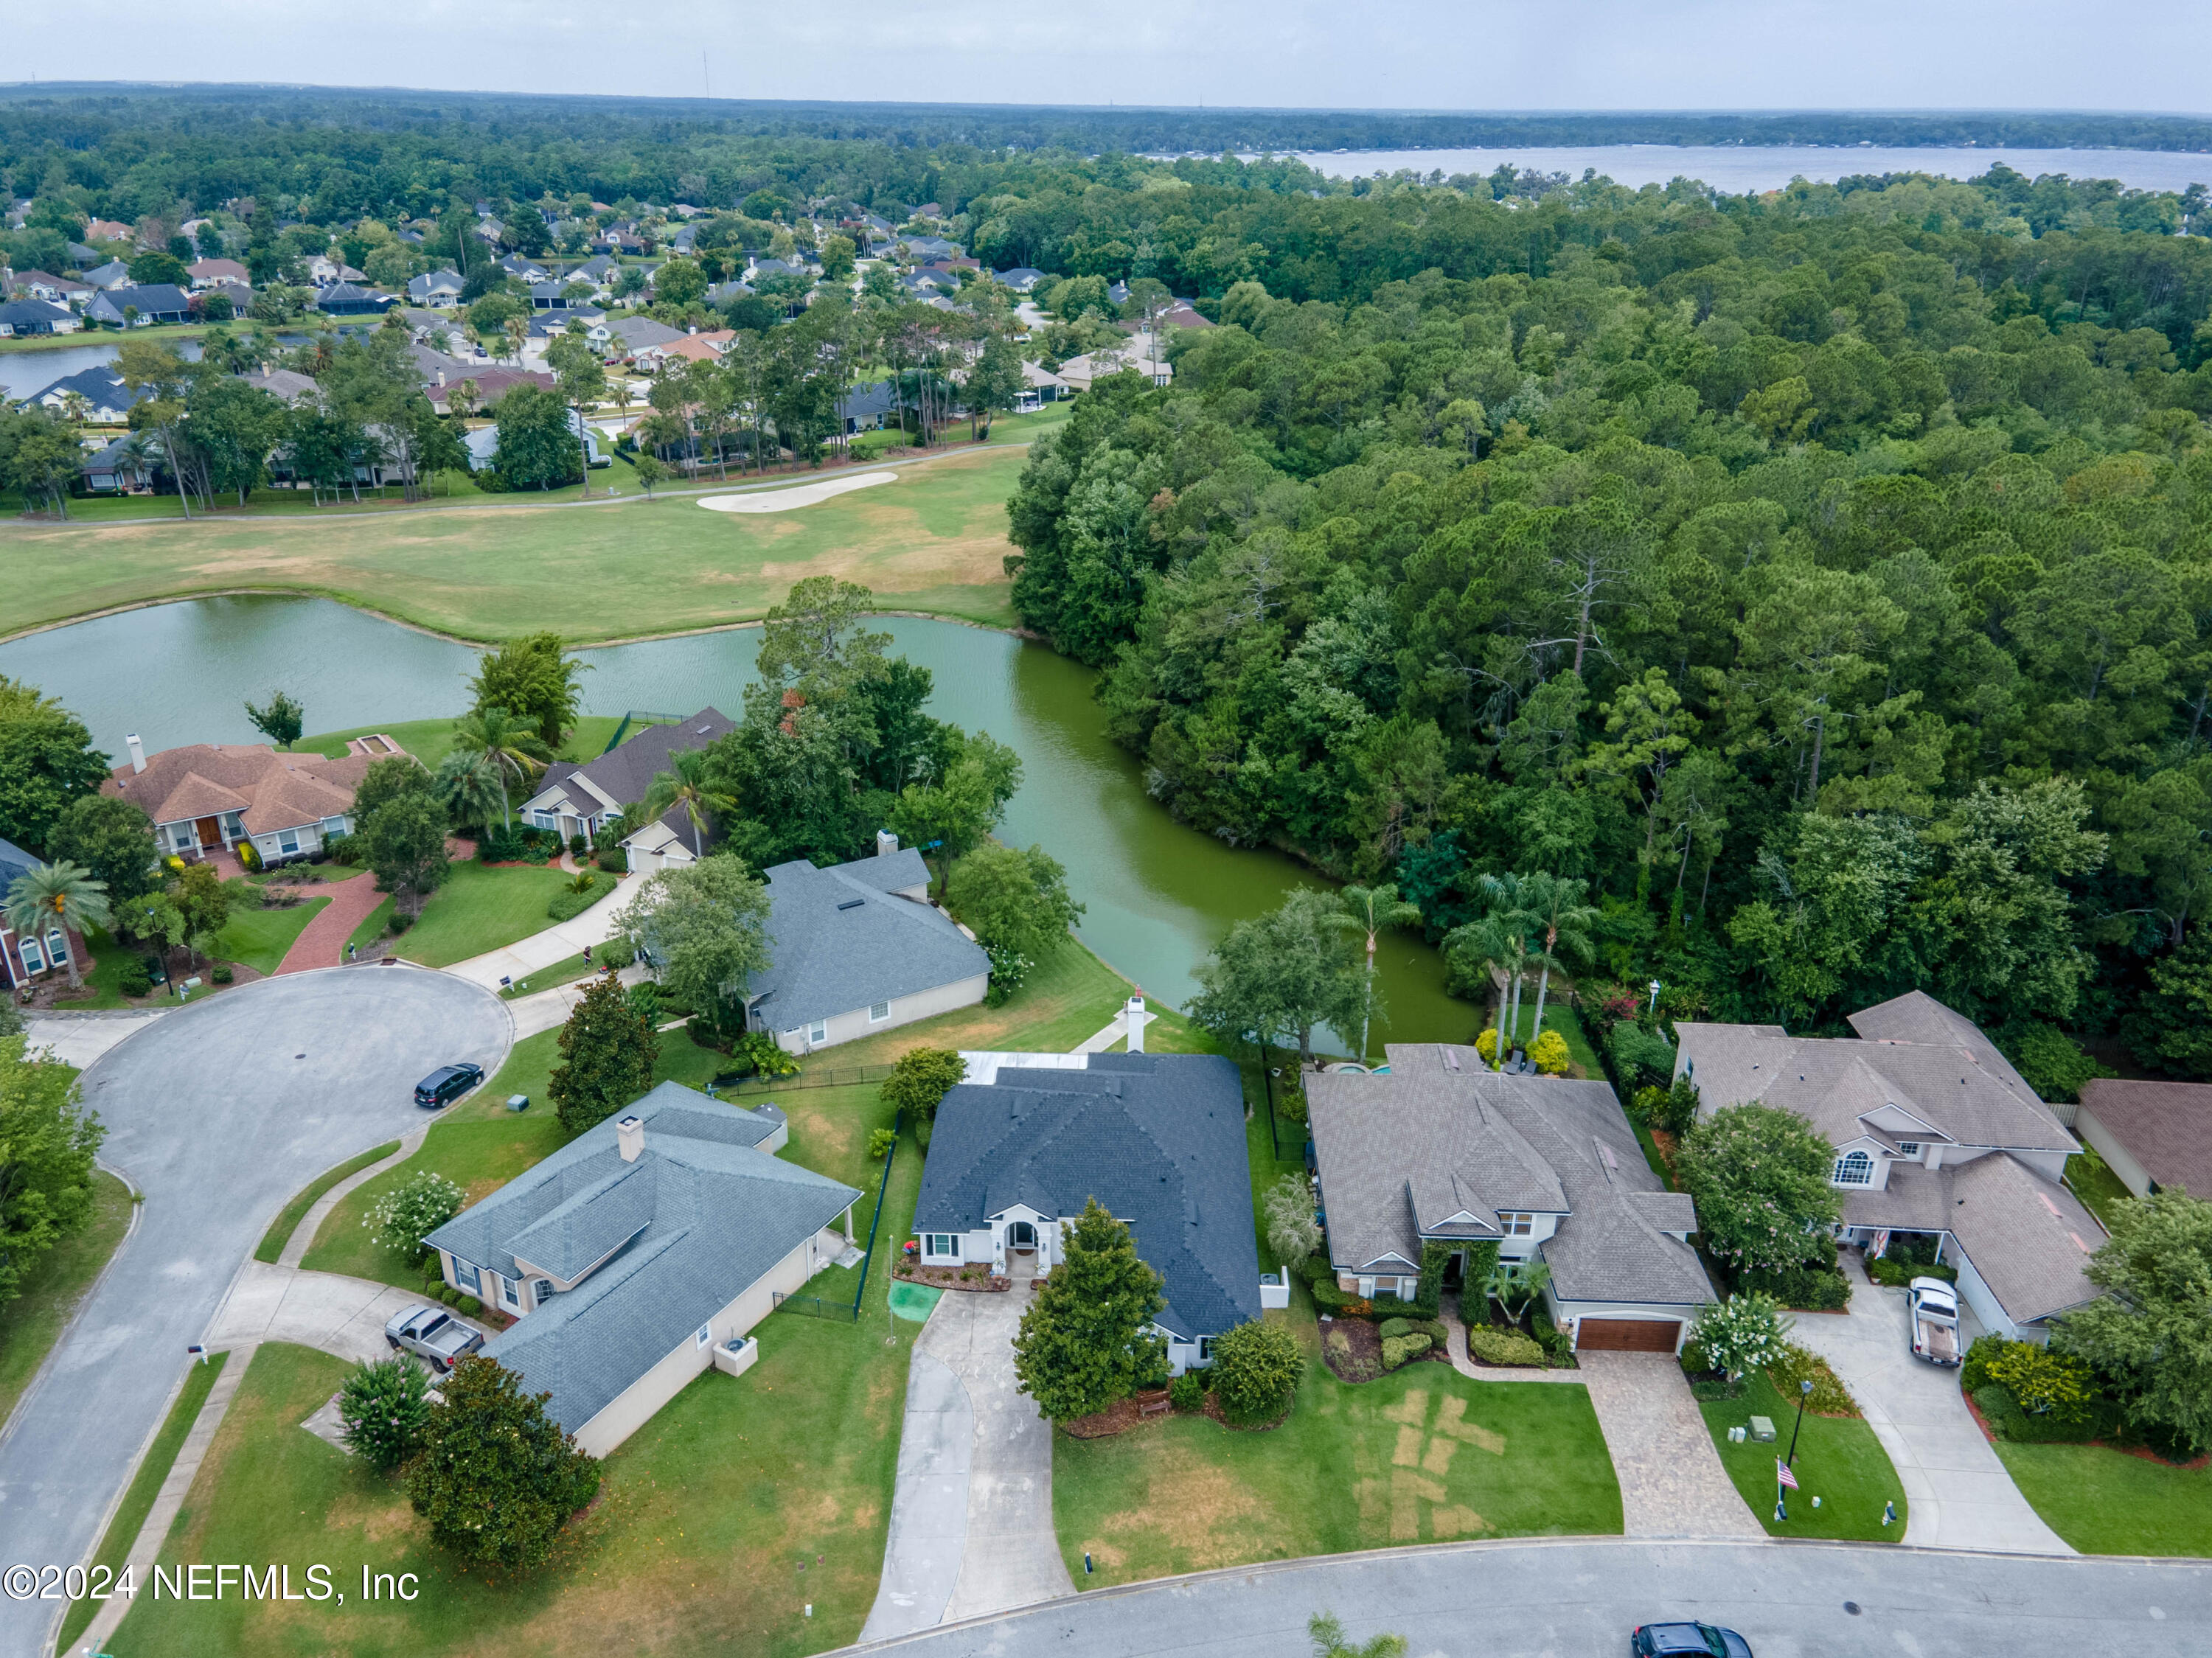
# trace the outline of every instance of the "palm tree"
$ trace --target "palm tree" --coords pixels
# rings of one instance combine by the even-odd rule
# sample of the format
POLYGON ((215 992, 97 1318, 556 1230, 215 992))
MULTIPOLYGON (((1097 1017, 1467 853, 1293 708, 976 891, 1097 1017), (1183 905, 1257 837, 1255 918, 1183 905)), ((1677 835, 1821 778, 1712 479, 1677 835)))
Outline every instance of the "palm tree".
POLYGON ((1509 1261, 1502 1260, 1496 1261, 1481 1287, 1486 1296, 1498 1303, 1516 1327, 1529 1302, 1540 1293, 1548 1282, 1548 1266, 1538 1260, 1509 1261))
POLYGON ((457 749, 447 754, 435 774, 435 790, 456 823, 481 828, 488 824, 493 813, 503 806, 503 778, 501 768, 485 752, 469 752, 457 749))
POLYGON ((695 856, 703 856, 703 834, 713 815, 734 811, 738 805, 734 798, 721 791, 709 773, 706 750, 692 750, 676 752, 670 756, 671 769, 657 774, 649 786, 641 808, 647 821, 656 820, 675 808, 683 809, 691 825, 695 856))
POLYGON ((1338 895, 1343 913, 1338 919, 1338 925, 1364 935, 1366 959, 1359 1060, 1364 1066, 1368 1060, 1369 1035, 1375 997, 1374 984, 1378 933, 1386 927, 1415 926, 1421 919, 1418 907, 1401 899, 1395 884, 1386 884, 1372 887, 1352 885, 1342 889, 1338 895))
POLYGON ((1494 985, 1497 1000, 1492 1023, 1500 1040, 1494 1057, 1501 1060, 1504 1054, 1503 1035, 1509 964, 1516 952, 1511 930, 1498 917, 1487 915, 1449 931, 1442 944, 1446 957, 1486 975, 1494 985))
POLYGON ((44 939, 50 929, 64 930, 64 956, 72 991, 82 986, 73 950, 68 947, 66 932, 108 924, 111 919, 106 884, 92 877, 88 870, 64 859, 35 865, 15 881, 8 891, 5 913, 9 925, 21 937, 44 939))
POLYGON ((528 726, 514 718, 502 707, 480 708, 455 724, 453 748, 459 753, 483 756, 498 774, 502 828, 510 825, 512 815, 508 793, 508 780, 526 780, 541 771, 552 756, 544 744, 528 726))
POLYGON ((1601 915, 1597 908, 1583 902, 1588 885, 1583 879, 1540 873, 1525 878, 1522 884, 1528 908, 1536 920, 1535 941, 1529 960, 1541 969, 1534 1030, 1540 1035, 1550 972, 1555 969, 1565 973, 1571 965, 1588 963, 1593 953, 1592 929, 1601 915))
POLYGON ((1503 876, 1486 875, 1478 882, 1478 891, 1492 916, 1498 918, 1504 931, 1507 950, 1504 963, 1510 981, 1511 1002, 1507 1021, 1500 1023, 1497 1066, 1501 1071, 1510 1048, 1519 1040, 1521 994, 1529 962, 1531 938, 1538 926, 1525 878, 1510 873, 1503 876))

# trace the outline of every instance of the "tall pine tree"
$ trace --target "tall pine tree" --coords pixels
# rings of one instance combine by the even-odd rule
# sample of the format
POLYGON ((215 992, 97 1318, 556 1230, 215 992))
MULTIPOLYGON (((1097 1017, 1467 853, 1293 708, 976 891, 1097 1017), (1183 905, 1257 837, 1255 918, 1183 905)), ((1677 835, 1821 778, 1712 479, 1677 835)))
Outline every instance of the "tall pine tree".
POLYGON ((1132 1231, 1092 1198, 1067 1237, 1065 1260, 1049 1276, 1023 1318, 1015 1343, 1016 1370, 1021 1390, 1032 1396, 1045 1416, 1057 1423, 1096 1413, 1166 1373, 1165 1341, 1150 1327, 1164 1304, 1160 1276, 1138 1256, 1132 1231))

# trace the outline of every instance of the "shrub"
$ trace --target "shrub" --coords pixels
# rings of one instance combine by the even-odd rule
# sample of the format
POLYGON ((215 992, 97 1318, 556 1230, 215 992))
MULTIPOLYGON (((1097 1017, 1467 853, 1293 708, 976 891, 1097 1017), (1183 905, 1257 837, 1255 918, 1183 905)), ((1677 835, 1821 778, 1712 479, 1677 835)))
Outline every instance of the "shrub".
POLYGON ((1441 1319, 1433 1319, 1413 1323, 1413 1331, 1429 1335, 1433 1347, 1441 1348, 1447 1347, 1449 1340, 1448 1327, 1441 1319))
POLYGON ((550 920, 557 923, 573 919, 590 908, 606 894, 594 886, 580 890, 570 885, 554 894, 547 904, 546 914, 550 920))
POLYGON ((1934 1277, 1955 1284, 1957 1278, 1957 1268, 1948 1264, 1918 1263, 1899 1260, 1886 1256, 1870 1260, 1867 1266, 1873 1282, 1889 1287, 1905 1287, 1915 1277, 1934 1277))
POLYGON ((1767 1295, 1784 1306, 1800 1310, 1840 1311, 1849 1303, 1849 1284, 1838 1270, 1809 1266, 1799 1266, 1774 1270, 1749 1270, 1739 1275, 1739 1288, 1745 1292, 1767 1295))
POLYGON ((1170 1389, 1171 1404, 1177 1411, 1195 1412, 1202 1410, 1205 1389, 1200 1371, 1188 1371, 1172 1381, 1170 1389))
POLYGON ((1266 1191, 1262 1202, 1262 1216, 1268 1248, 1285 1267, 1295 1271, 1310 1259, 1322 1242, 1321 1230, 1316 1219, 1312 1192, 1303 1176, 1286 1174, 1266 1191))
MULTIPOLYGON (((1236 1326, 1216 1339, 1211 1382, 1226 1418, 1234 1423, 1271 1421, 1284 1414, 1304 1370, 1304 1362, 1294 1337, 1285 1325, 1255 1321, 1236 1326)), ((1405 1339, 1419 1339, 1425 1347, 1426 1337, 1405 1339)))
POLYGON ((2050 1416, 2059 1423, 2071 1424, 2087 1421, 2094 1386, 2086 1364, 2032 1343, 2009 1343, 1985 1366, 1990 1381, 2008 1389, 2027 1416, 2050 1416))
POLYGON ((878 1127, 870 1132, 867 1150, 868 1159, 872 1162, 879 1162, 889 1155, 896 1140, 896 1132, 890 1127, 878 1127))
POLYGON ((1970 1345, 1962 1361, 1960 1379, 1962 1388, 1968 1394, 1976 1394, 1989 1381, 1989 1365, 2008 1344, 2003 1338, 1992 1334, 1985 1334, 1976 1339, 1970 1345))
POLYGON ((395 906, 393 911, 387 920, 386 926, 388 932, 394 937, 404 932, 413 924, 415 915, 395 906))
POLYGON ((334 835, 325 838, 323 849, 327 860, 349 867, 357 866, 362 854, 354 836, 344 835, 334 835))
POLYGON ((1571 1061, 1569 1048, 1564 1036, 1555 1030, 1545 1029, 1538 1034, 1528 1051, 1528 1056, 1543 1075, 1563 1075, 1569 1070, 1571 1061))
POLYGON ((570 836, 568 844, 568 850, 573 857, 582 857, 590 848, 589 842, 582 834, 580 832, 570 836))
POLYGON ((1623 1086, 1632 1090, 1647 1084, 1666 1086, 1673 1072, 1675 1056, 1672 1045, 1663 1037, 1630 1021, 1614 1025, 1607 1039, 1615 1071, 1623 1086))
POLYGON ((796 1075, 800 1067, 799 1060, 780 1047, 768 1032, 746 1032, 738 1039, 731 1050, 734 1057, 750 1065, 753 1073, 773 1078, 796 1075))
POLYGON ((422 1369, 407 1357, 398 1356, 356 1366, 339 1390, 339 1413, 347 1445, 371 1467, 387 1472, 404 1464, 419 1448, 429 1412, 427 1383, 422 1369))
POLYGON ((462 1293, 454 1303, 456 1310, 464 1316, 473 1318, 481 1315, 483 1309, 482 1303, 477 1297, 462 1293))
POLYGON ((1497 1364, 1540 1368, 1546 1364, 1546 1351, 1537 1341, 1516 1331, 1503 1330, 1486 1326, 1469 1326, 1468 1340, 1470 1352, 1487 1363, 1497 1364))
POLYGON ((1650 1085, 1635 1090, 1629 1113, 1638 1124, 1662 1129, 1678 1136, 1688 1132, 1696 1121, 1699 1101, 1697 1088, 1686 1077, 1677 1078, 1671 1087, 1650 1085))
POLYGON ((232 967, 229 963, 218 963, 214 967, 210 976, 214 984, 225 985, 234 982, 234 974, 232 967))
POLYGON ((2018 1406, 2008 1391, 1998 1384, 1986 1382, 1971 1392, 1974 1404, 1992 1430, 2001 1437, 2012 1438, 2011 1424, 2022 1419, 2018 1406))
POLYGON ((659 986, 649 981, 643 981, 629 987, 627 998, 631 1011, 648 1025, 657 1030, 666 1017, 665 997, 659 986))
POLYGON ((1408 1333, 1413 1327, 1410 1321, 1403 1317, 1392 1317, 1383 1321, 1379 1327, 1379 1334, 1385 1339, 1401 1337, 1408 1333))
POLYGON ((1382 1344, 1382 1362, 1385 1371, 1394 1370, 1430 1350, 1431 1342, 1425 1333, 1384 1339, 1382 1344))
POLYGON ((965 1076, 965 1062, 956 1050, 917 1047, 902 1053, 880 1088, 880 1098, 897 1109, 903 1121, 933 1121, 944 1095, 965 1076))
POLYGON ((375 1199, 362 1224, 372 1232, 371 1244, 389 1248, 411 1261, 422 1255, 424 1238, 461 1212, 465 1194, 455 1182, 433 1171, 424 1170, 375 1199))
POLYGON ((1737 1294, 1725 1302, 1707 1304, 1700 1312, 1692 1338, 1705 1357, 1703 1368, 1719 1369, 1732 1381, 1751 1370, 1764 1369, 1785 1358, 1791 1321, 1781 1313, 1773 1297, 1754 1291, 1737 1294))
POLYGON ((265 867, 264 862, 251 839, 240 839, 234 846, 233 849, 242 868, 249 872, 258 872, 265 867))
POLYGON ((437 1298, 447 1306, 456 1306, 461 1293, 453 1284, 441 1281, 436 1293, 437 1298))
POLYGON ((1550 1364, 1554 1367, 1572 1367, 1572 1343, 1565 1333, 1558 1329, 1542 1307, 1539 1304, 1531 1309, 1530 1321, 1534 1338, 1543 1351, 1550 1364))
POLYGON ((717 1026, 714 1020, 703 1014, 695 1014, 687 1020, 685 1029, 690 1038, 696 1046, 730 1054, 735 1051, 731 1038, 717 1026))
POLYGON ((617 875, 625 874, 629 871, 626 852, 619 846, 600 849, 596 855, 596 862, 602 871, 617 875))
POLYGON ((115 987, 118 993, 126 997, 135 998, 148 994, 153 987, 150 969, 143 957, 131 957, 117 969, 115 987))
POLYGON ((1802 1383, 1809 1380, 1814 1384, 1806 1408, 1822 1415, 1857 1417, 1860 1413, 1854 1400, 1823 1358, 1793 1342, 1785 1345, 1783 1358, 1765 1366, 1771 1385, 1788 1400, 1797 1399, 1802 1383))
POLYGON ((580 870, 565 884, 569 892, 581 893, 593 890, 597 884, 597 877, 591 870, 580 870))

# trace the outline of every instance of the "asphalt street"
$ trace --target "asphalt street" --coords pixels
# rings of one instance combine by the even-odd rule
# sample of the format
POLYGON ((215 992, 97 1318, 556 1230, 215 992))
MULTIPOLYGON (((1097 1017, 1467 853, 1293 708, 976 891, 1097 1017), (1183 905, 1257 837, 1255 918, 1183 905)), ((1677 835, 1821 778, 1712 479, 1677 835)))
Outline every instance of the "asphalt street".
POLYGON ((1211 1658, 1295 1658, 1309 1650, 1305 1623, 1316 1612, 1334 1612, 1357 1643, 1388 1631, 1407 1637, 1409 1658, 1614 1658, 1638 1624, 1690 1619, 1736 1628, 1759 1658, 2177 1658, 2212 1650, 2212 1564, 2078 1557, 2054 1559, 1868 1545, 1543 1540, 1439 1546, 1245 1568, 1111 1589, 850 1649, 904 1658, 1143 1658, 1191 1653, 1211 1658))
MULTIPOLYGON (((125 1172, 145 1195, 139 1224, 0 1439, 0 1564, 73 1565, 82 1559, 186 1363, 185 1348, 203 1336, 230 1282, 281 1206, 320 1171, 419 1125, 427 1114, 412 1105, 412 1086, 437 1064, 468 1060, 495 1071, 509 1042, 507 1010, 490 993, 447 975, 398 967, 319 971, 265 981, 153 1020, 98 1060, 83 1076, 85 1098, 108 1129, 102 1160, 125 1172)), ((0 1655, 35 1658, 58 1618, 61 1603, 0 1600, 0 1655)))

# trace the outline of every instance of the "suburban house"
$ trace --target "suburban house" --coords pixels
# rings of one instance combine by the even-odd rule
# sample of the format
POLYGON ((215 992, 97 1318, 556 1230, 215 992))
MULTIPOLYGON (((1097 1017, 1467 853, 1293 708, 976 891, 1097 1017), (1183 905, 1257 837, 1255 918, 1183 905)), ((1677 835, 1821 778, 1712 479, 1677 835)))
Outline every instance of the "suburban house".
MULTIPOLYGON (((27 993, 34 976, 62 963, 70 950, 77 947, 59 927, 50 929, 44 937, 20 938, 0 913, 0 986, 12 993, 27 993)), ((0 896, 3 896, 14 883, 44 861, 0 837, 0 896)))
POLYGON ((1698 1088, 1701 1114, 1750 1101, 1795 1111, 1835 1147, 1832 1181, 1844 1199, 1839 1236, 1878 1255, 1899 1232, 1936 1238, 1939 1259, 1956 1267, 1960 1294, 1989 1331, 2015 1340, 2045 1341, 2048 1318, 2097 1298, 2084 1269, 2106 1234, 2061 1180, 2067 1158, 2080 1146, 1978 1026, 1922 992, 1914 992, 1848 1016, 1856 1039, 1793 1038, 1781 1026, 1679 1023, 1676 1072, 1698 1088))
POLYGON ((1081 355, 1063 362, 1057 373, 1067 390, 1066 395, 1088 391, 1097 379, 1131 370, 1142 374, 1157 386, 1168 386, 1173 380, 1173 367, 1164 360, 1155 361, 1150 354, 1139 349, 1135 341, 1120 355, 1109 349, 1081 355))
POLYGON ((2197 1197, 2212 1196, 2212 1085, 2173 1081, 2097 1078, 2083 1084, 2074 1124, 2075 1132, 2099 1153, 2134 1196, 2143 1199, 2160 1190, 2178 1189, 2197 1197))
POLYGON ((186 267, 191 288, 195 291, 209 289, 225 284, 250 286, 250 273, 246 266, 234 260, 218 258, 200 259, 186 267))
POLYGON ((388 297, 358 286, 352 281, 338 281, 321 288, 313 303, 317 310, 329 315, 360 315, 380 313, 392 302, 388 297))
POLYGON ((137 735, 126 737, 130 762, 115 768, 100 792, 136 803, 152 819, 157 852, 196 860, 250 839, 264 863, 313 854, 330 836, 352 833, 354 793, 371 762, 405 754, 391 738, 379 735, 351 739, 343 757, 277 752, 266 744, 192 744, 147 756, 137 735))
POLYGON ((684 331, 644 316, 616 318, 605 324, 617 349, 642 368, 659 368, 668 349, 689 337, 684 331))
POLYGON ((1031 267, 1019 266, 994 273, 994 281, 1016 293, 1027 295, 1031 292, 1046 274, 1041 270, 1031 267))
POLYGON ((1218 1055, 1158 1055, 1128 1054, 965 1054, 966 1079, 946 1092, 935 1117, 914 1222, 922 1265, 987 1264, 994 1272, 1026 1270, 1045 1276, 1064 1258, 1063 1236, 1093 1197, 1132 1229, 1139 1256, 1161 1276, 1165 1303, 1153 1326, 1166 1339, 1171 1374, 1212 1363, 1213 1341, 1234 1327, 1261 1318, 1263 1306, 1241 1084, 1235 1065, 1218 1055))
POLYGON ((506 274, 528 284, 544 281, 548 274, 544 269, 520 254, 511 254, 500 258, 497 265, 506 274))
POLYGON ((489 412, 514 386, 527 383, 546 390, 556 389, 556 380, 550 373, 489 365, 481 366, 463 362, 457 372, 441 369, 434 371, 430 380, 423 388, 435 412, 442 415, 453 412, 454 397, 466 387, 473 387, 473 408, 478 412, 489 412))
POLYGON ((725 329, 686 334, 684 337, 663 348, 660 352, 663 361, 720 361, 730 343, 735 337, 733 331, 725 329))
POLYGON ((116 286, 96 295, 87 306, 85 315, 88 321, 118 327, 184 323, 191 320, 191 301, 188 295, 171 283, 116 286))
POLYGON ((81 417, 91 424, 120 425, 132 406, 154 394, 149 386, 132 391, 110 366, 100 365, 60 379, 26 398, 23 407, 37 406, 69 413, 74 398, 82 400, 81 417))
POLYGON ((550 1393, 548 1412, 592 1455, 605 1456, 750 1332, 777 1303, 850 1248, 855 1188, 780 1159, 788 1126, 772 1105, 747 1110, 666 1081, 616 1117, 603 1121, 428 1236, 448 1283, 519 1320, 482 1351, 520 1376, 526 1394, 550 1393), (842 1214, 844 1236, 823 1233, 842 1214))
POLYGON ((22 298, 0 302, 0 337, 75 333, 82 326, 77 316, 64 306, 34 298, 22 298))
POLYGON ((437 310, 451 309, 459 305, 464 284, 461 277, 451 270, 441 270, 412 277, 406 285, 406 296, 410 304, 437 310))
POLYGON ((149 489, 161 463, 158 440, 142 439, 137 434, 127 434, 112 439, 86 458, 80 470, 88 490, 95 494, 128 494, 149 489))
POLYGON ((918 851, 898 848, 896 836, 879 831, 878 855, 824 868, 797 859, 763 871, 771 907, 768 929, 771 965, 754 980, 748 1002, 748 1029, 771 1033, 787 1052, 802 1054, 981 1001, 988 987, 990 960, 979 944, 927 899, 928 872, 918 851))
MULTIPOLYGON (((463 443, 468 455, 471 472, 486 471, 497 464, 498 433, 496 426, 489 426, 467 432, 463 443)), ((611 464, 601 451, 597 433, 586 426, 574 409, 566 410, 566 423, 571 434, 579 438, 587 457, 587 466, 597 469, 611 464)), ((533 375, 526 377, 549 383, 550 375, 533 375)), ((501 390, 512 389, 513 381, 501 390)))
POLYGON ((90 285, 70 277, 58 276, 42 270, 29 270, 16 273, 8 284, 9 293, 46 301, 50 303, 81 307, 95 291, 90 285))
POLYGON ((120 260, 112 258, 106 262, 87 270, 84 275, 84 282, 94 289, 112 290, 128 286, 131 281, 127 264, 120 260))
POLYGON ((1548 1271, 1542 1296, 1549 1315, 1578 1349, 1678 1352, 1700 1308, 1717 1299, 1688 1239, 1698 1224, 1690 1198, 1668 1190, 1649 1166, 1617 1098, 1605 1082, 1492 1072, 1471 1045, 1389 1044, 1386 1072, 1316 1073, 1305 1078, 1328 1261, 1346 1294, 1413 1297, 1428 1243, 1450 1248, 1443 1284, 1464 1284, 1469 1245, 1496 1244, 1500 1264, 1511 1271, 1540 1260, 1548 1271))
MULTIPOLYGON (((537 792, 520 805, 517 813, 533 827, 556 831, 565 841, 580 834, 589 841, 603 828, 619 822, 626 808, 642 802, 655 776, 672 768, 671 756, 678 751, 703 749, 735 726, 711 706, 680 723, 647 726, 625 742, 584 764, 556 761, 544 772, 537 792)), ((679 808, 648 828, 665 826, 685 842, 684 855, 677 861, 690 861, 690 820, 679 808)), ((649 853, 633 853, 632 868, 649 872, 662 866, 649 853)), ((641 837, 635 835, 623 843, 626 848, 641 837)))

